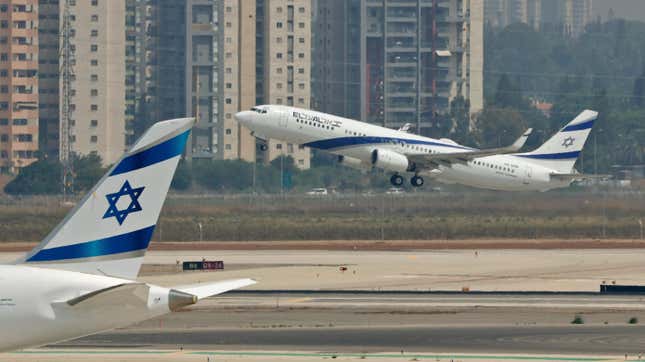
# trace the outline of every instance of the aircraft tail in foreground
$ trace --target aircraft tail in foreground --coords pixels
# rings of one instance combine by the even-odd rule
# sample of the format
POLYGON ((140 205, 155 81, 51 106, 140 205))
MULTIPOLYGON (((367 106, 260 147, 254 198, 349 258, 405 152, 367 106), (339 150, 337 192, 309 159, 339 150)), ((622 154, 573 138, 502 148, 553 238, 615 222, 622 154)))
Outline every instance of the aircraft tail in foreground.
POLYGON ((157 123, 150 128, 135 144, 107 173, 54 230, 34 249, 15 263, 28 265, 129 279, 136 279, 175 171, 194 123, 194 118, 181 118, 157 123))

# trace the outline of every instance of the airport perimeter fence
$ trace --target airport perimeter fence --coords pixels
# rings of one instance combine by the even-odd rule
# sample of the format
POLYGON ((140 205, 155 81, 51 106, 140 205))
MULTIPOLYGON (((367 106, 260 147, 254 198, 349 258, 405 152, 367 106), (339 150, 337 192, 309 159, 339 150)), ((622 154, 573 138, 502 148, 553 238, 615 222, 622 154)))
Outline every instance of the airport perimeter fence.
MULTIPOLYGON (((162 213, 154 238, 158 241, 239 241, 307 240, 418 240, 496 238, 540 239, 553 238, 641 239, 643 230, 642 224, 645 219, 645 194, 637 192, 596 191, 570 192, 531 193, 473 192, 420 192, 394 195, 380 194, 341 194, 322 196, 290 195, 171 195, 162 213)), ((0 198, 0 241, 38 241, 61 220, 72 205, 57 197, 34 197, 17 199, 0 198)))

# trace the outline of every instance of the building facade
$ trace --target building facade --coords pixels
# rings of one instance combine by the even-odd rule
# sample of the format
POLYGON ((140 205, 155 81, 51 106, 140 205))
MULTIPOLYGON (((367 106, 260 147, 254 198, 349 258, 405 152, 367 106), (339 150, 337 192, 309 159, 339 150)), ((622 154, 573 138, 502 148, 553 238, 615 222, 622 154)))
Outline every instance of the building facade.
POLYGON ((316 12, 319 31, 315 43, 315 105, 321 110, 395 128, 410 122, 419 133, 425 133, 441 121, 441 115, 449 112, 451 100, 460 95, 470 101, 472 114, 483 108, 482 74, 483 64, 483 0, 434 0, 430 1, 350 0, 345 5, 347 10, 344 18, 334 15, 334 7, 321 4, 316 12), (324 28, 329 32, 338 32, 343 35, 324 34, 324 28), (340 100, 342 94, 349 96, 340 100))
MULTIPOLYGON (((262 32, 261 47, 256 46, 262 65, 261 73, 263 81, 261 93, 262 103, 271 104, 279 104, 304 108, 309 108, 311 103, 311 80, 312 50, 311 37, 312 15, 312 0, 257 0, 262 10, 256 13, 264 18, 258 21, 264 27, 256 31, 262 32)), ((266 151, 262 151, 261 158, 266 162, 282 156, 289 156, 293 158, 296 166, 302 169, 310 168, 310 150, 297 144, 291 144, 276 140, 267 140, 266 151)))
POLYGON ((59 105, 59 56, 60 6, 58 0, 40 0, 38 9, 39 15, 39 68, 38 72, 39 92, 39 142, 40 152, 49 157, 58 158, 59 142, 59 116, 60 112, 59 105))
POLYGON ((39 64, 38 1, 13 1, 1 0, 0 5, 0 171, 4 173, 14 173, 34 162, 38 158, 39 142, 38 136, 39 120, 39 100, 38 73, 39 64))
POLYGON ((80 155, 95 153, 101 157, 103 164, 108 165, 117 161, 125 150, 131 127, 126 122, 126 89, 125 85, 126 73, 126 4, 125 0, 101 1, 97 0, 69 1, 71 21, 70 40, 74 56, 72 60, 74 72, 70 80, 71 97, 70 104, 71 115, 69 127, 70 132, 69 139, 71 152, 80 155))

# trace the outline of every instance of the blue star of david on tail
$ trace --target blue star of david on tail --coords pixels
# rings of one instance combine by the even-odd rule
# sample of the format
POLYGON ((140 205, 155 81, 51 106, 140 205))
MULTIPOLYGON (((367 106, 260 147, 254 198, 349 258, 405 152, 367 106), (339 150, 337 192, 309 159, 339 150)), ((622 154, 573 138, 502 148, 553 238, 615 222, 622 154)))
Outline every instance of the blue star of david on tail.
POLYGON ((566 148, 567 148, 573 145, 575 140, 575 138, 571 137, 567 137, 569 138, 564 139, 562 145, 563 146, 566 148))
POLYGON ((104 215, 103 220, 114 216, 121 226, 130 213, 142 211, 142 207, 138 201, 138 199, 146 187, 132 188, 127 179, 118 192, 105 195, 109 204, 108 209, 104 215), (122 210, 118 209, 117 205, 121 197, 128 195, 130 199, 130 204, 126 209, 122 210))

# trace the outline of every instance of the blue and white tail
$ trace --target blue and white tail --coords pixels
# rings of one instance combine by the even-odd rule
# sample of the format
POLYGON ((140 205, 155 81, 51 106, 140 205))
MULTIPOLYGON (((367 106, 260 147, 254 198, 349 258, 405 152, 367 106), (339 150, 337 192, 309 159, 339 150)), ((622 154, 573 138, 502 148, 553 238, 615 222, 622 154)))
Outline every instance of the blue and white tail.
POLYGON ((160 122, 152 126, 77 205, 66 217, 40 244, 17 263, 42 267, 132 279, 137 276, 179 161, 194 123, 191 117, 160 122))
POLYGON ((589 110, 585 110, 541 146, 532 152, 515 155, 527 159, 531 162, 554 170, 560 173, 572 173, 575 164, 581 152, 590 133, 594 123, 598 116, 597 112, 589 110))

